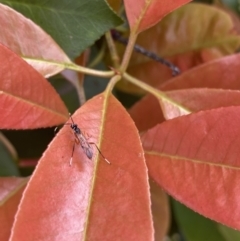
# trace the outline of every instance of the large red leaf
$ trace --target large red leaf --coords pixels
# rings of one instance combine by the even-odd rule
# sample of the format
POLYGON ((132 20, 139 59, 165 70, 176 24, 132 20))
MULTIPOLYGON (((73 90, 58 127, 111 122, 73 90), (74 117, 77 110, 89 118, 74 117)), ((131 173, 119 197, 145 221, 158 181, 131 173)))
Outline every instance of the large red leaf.
POLYGON ((205 87, 210 88, 235 89, 240 90, 240 54, 233 54, 235 55, 228 56, 202 65, 194 68, 170 80, 162 85, 160 89, 165 90, 186 89, 191 88, 201 88, 205 87))
POLYGON ((114 97, 101 94, 90 100, 75 113, 72 118, 90 137, 88 141, 95 141, 104 155, 111 162, 110 166, 99 154, 93 145, 94 154, 92 160, 88 159, 79 144, 76 146, 73 157, 73 166, 68 166, 74 141, 74 137, 69 126, 64 126, 42 157, 26 189, 14 226, 11 240, 21 241, 45 239, 51 237, 51 240, 107 240, 134 240, 153 240, 153 233, 150 209, 148 178, 143 152, 137 130, 128 114, 114 97))
POLYGON ((0 127, 10 129, 27 129, 51 126, 61 124, 67 120, 68 112, 64 104, 55 90, 41 75, 17 55, 5 47, 0 45, 0 111, 1 115, 0 122, 0 127))
POLYGON ((215 220, 236 229, 240 229, 240 198, 239 194, 240 190, 240 160, 239 156, 240 136, 240 106, 220 108, 208 111, 204 111, 170 120, 158 125, 145 133, 142 137, 143 145, 150 175, 157 182, 175 198, 189 207, 205 216, 215 220))
MULTIPOLYGON (((226 55, 233 54, 240 46, 240 35, 234 31, 234 23, 229 14, 215 7, 204 4, 195 3, 193 4, 188 4, 171 13, 156 25, 145 31, 139 34, 136 43, 157 55, 165 58, 175 64, 181 71, 181 73, 201 64, 220 58, 226 55)), ((157 86, 172 78, 172 72, 170 68, 139 53, 134 52, 132 56, 127 70, 129 74, 153 86, 157 86)), ((138 93, 144 93, 143 89, 138 88, 126 81, 122 81, 117 85, 123 92, 138 93)), ((124 53, 125 49, 121 44, 116 44, 121 57, 124 53)))
POLYGON ((7 6, 0 4, 0 23, 1 27, 0 42, 1 43, 8 47, 14 52, 23 58, 43 75, 47 77, 55 74, 63 70, 66 65, 71 65, 72 63, 63 51, 52 38, 37 25, 33 22, 19 13, 12 9, 7 6))
POLYGON ((167 119, 174 118, 183 115, 182 109, 186 109, 190 112, 194 112, 222 107, 233 106, 240 106, 240 91, 234 90, 212 89, 202 88, 196 89, 189 89, 170 91, 165 92, 165 93, 169 100, 168 101, 164 100, 164 99, 160 101, 161 107, 157 98, 149 94, 147 95, 130 108, 129 112, 139 130, 142 131, 146 130, 165 120, 163 116, 167 119))
MULTIPOLYGON (((234 23, 229 14, 222 10, 213 6, 199 3, 190 3, 178 9, 167 16, 163 20, 153 27, 138 35, 137 43, 148 50, 154 52, 154 53, 163 57, 173 56, 193 51, 196 53, 202 49, 209 49, 214 48, 219 50, 223 55, 231 54, 239 48, 240 42, 240 35, 234 31, 234 23), (205 26, 205 28, 201 28, 201 26, 205 26)), ((132 61, 136 63, 144 60, 142 56, 143 59, 132 61)))
POLYGON ((148 94, 140 100, 133 105, 128 111, 134 121, 134 122, 136 126, 140 132, 144 131, 152 127, 161 122, 165 121, 165 119, 161 110, 160 104, 158 99, 154 96, 150 94, 148 94))
POLYGON ((11 229, 14 221, 14 217, 18 207, 18 205, 22 196, 22 193, 28 180, 28 178, 17 178, 9 177, 7 178, 0 178, 0 231, 1 229, 0 236, 0 240, 3 241, 8 241, 10 236, 11 229))
POLYGON ((137 5, 135 0, 124 0, 124 3, 129 24, 131 29, 137 32, 141 32, 152 26, 161 20, 163 17, 177 8, 191 1, 192 0, 180 0, 176 1, 172 0, 161 0, 163 1, 155 0, 138 0, 137 5))
POLYGON ((162 98, 160 101, 163 112, 166 119, 171 119, 183 115, 193 112, 196 112, 202 110, 212 109, 220 107, 235 106, 240 106, 240 91, 235 90, 231 90, 213 89, 199 88, 201 89, 191 89, 171 91, 167 92, 167 98, 162 98))

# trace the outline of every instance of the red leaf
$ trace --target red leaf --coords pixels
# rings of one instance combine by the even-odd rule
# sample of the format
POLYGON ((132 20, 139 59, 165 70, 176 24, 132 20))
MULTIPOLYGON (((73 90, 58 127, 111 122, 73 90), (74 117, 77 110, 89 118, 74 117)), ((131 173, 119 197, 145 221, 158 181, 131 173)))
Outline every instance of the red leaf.
POLYGON ((14 52, 23 58, 36 69, 44 76, 48 77, 55 74, 60 72, 64 69, 66 65, 72 64, 72 63, 63 51, 52 38, 37 25, 29 19, 24 16, 16 11, 12 9, 7 6, 0 4, 0 22, 1 26, 0 43, 1 43, 8 47, 14 52))
MULTIPOLYGON (((188 4, 178 9, 167 16, 157 24, 139 35, 136 43, 155 54, 167 59, 176 65, 180 69, 182 73, 196 66, 221 57, 226 55, 233 54, 239 47, 240 41, 240 37, 234 30, 234 26, 230 16, 225 12, 215 7, 209 5, 193 3, 195 4, 188 4), (210 26, 204 28, 201 26, 210 26)), ((158 86, 173 77, 170 68, 141 54, 133 52, 127 71, 131 75, 153 86, 158 86)), ((116 87, 127 93, 140 94, 146 93, 143 90, 127 81, 120 81, 116 87)), ((124 53, 124 49, 120 43, 116 45, 121 58, 124 53)), ((125 33, 124 37, 127 37, 127 33, 125 33)))
POLYGON ((160 101, 164 115, 166 119, 171 119, 188 113, 195 112, 202 110, 214 109, 215 108, 231 106, 240 106, 240 91, 233 90, 211 89, 200 89, 195 89, 179 90, 166 92, 167 94, 167 99, 161 99, 160 101))
POLYGON ((161 90, 173 90, 180 89, 197 88, 201 88, 205 87, 210 88, 235 89, 240 89, 240 54, 233 54, 235 55, 228 56, 202 65, 194 68, 170 80, 161 86, 161 90))
POLYGON ((40 161, 28 185, 17 216, 11 241, 15 240, 22 241, 44 239, 51 237, 51 240, 106 240, 144 240, 142 241, 153 240, 153 233, 150 209, 148 178, 144 159, 144 155, 136 128, 124 109, 113 96, 108 97, 102 94, 90 100, 75 113, 72 118, 90 137, 89 141, 95 141, 106 158, 110 161, 111 165, 107 164, 99 154, 94 146, 93 160, 89 160, 84 153, 80 145, 76 146, 73 157, 73 166, 69 165, 74 139, 69 126, 64 126, 47 150, 40 161))
POLYGON ((164 121, 163 112, 166 119, 174 118, 180 116, 182 113, 181 109, 186 109, 190 112, 194 112, 222 107, 233 106, 240 106, 240 91, 233 90, 211 89, 207 89, 201 88, 199 89, 191 89, 171 91, 165 92, 166 96, 171 101, 161 100, 161 108, 157 98, 149 94, 147 95, 130 108, 129 112, 139 130, 142 131, 146 130, 164 121))
POLYGON ((165 121, 165 119, 161 110, 160 104, 158 100, 155 96, 153 96, 150 94, 147 95, 137 102, 129 109, 129 113, 134 121, 134 122, 136 126, 140 132, 144 131, 152 127, 161 122, 165 121))
POLYGON ((133 29, 137 32, 141 32, 154 25, 162 19, 163 17, 177 8, 191 1, 192 0, 180 0, 176 1, 172 0, 161 0, 163 1, 155 0, 149 0, 151 1, 143 0, 138 0, 137 5, 135 0, 124 0, 124 3, 126 11, 127 16, 131 30, 133 30, 133 29))
POLYGON ((205 216, 215 220, 233 228, 240 229, 240 225, 239 221, 240 217, 240 198, 239 194, 240 190, 240 161, 239 157, 240 135, 240 106, 236 107, 229 107, 216 109, 208 111, 203 111, 171 120, 158 125, 145 133, 142 138, 149 172, 156 182, 160 185, 175 198, 189 207, 205 216))
POLYGON ((40 74, 24 61, 4 46, 0 45, 0 110, 1 114, 0 123, 0 128, 17 129, 27 129, 51 126, 57 125, 62 123, 67 120, 68 112, 64 104, 55 90, 40 74))
POLYGON ((22 196, 22 193, 28 180, 28 178, 16 178, 10 177, 8 178, 0 178, 0 204, 1 202, 0 209, 0 240, 2 241, 9 240, 11 230, 13 222, 14 222, 14 217, 18 207, 18 205, 22 196))

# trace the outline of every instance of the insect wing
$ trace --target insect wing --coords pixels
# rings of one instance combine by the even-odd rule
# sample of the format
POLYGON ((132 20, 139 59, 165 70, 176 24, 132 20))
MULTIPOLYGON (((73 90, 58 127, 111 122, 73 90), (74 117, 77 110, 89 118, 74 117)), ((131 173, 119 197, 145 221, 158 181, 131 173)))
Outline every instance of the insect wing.
POLYGON ((93 151, 91 145, 87 142, 86 138, 82 135, 79 135, 80 144, 87 157, 91 160, 93 156, 93 151))

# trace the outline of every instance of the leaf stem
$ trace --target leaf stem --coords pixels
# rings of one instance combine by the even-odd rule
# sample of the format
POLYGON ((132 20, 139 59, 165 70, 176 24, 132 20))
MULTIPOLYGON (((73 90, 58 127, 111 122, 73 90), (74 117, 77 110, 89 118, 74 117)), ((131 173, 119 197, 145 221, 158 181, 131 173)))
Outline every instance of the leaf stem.
POLYGON ((125 50, 122 62, 120 68, 120 72, 123 73, 125 72, 127 68, 133 51, 137 36, 137 34, 132 32, 131 31, 129 38, 127 46, 125 50))
POLYGON ((186 114, 191 112, 182 106, 180 105, 172 99, 167 96, 164 92, 157 89, 137 79, 126 73, 124 73, 123 76, 124 78, 133 84, 139 87, 155 96, 155 97, 161 101, 165 101, 170 103, 174 106, 175 106, 183 110, 186 114))
POLYGON ((117 74, 116 75, 112 77, 107 86, 106 90, 105 90, 108 96, 112 91, 112 90, 115 85, 122 77, 121 75, 117 74))
MULTIPOLYGON (((96 70, 85 67, 75 64, 72 62, 68 62, 62 63, 54 61, 46 61, 47 64, 50 64, 61 67, 64 69, 68 69, 73 70, 80 72, 84 74, 93 75, 91 76, 96 76, 104 78, 110 78, 116 73, 113 71, 104 71, 96 70)), ((34 62, 33 59, 23 57, 25 58, 22 58, 28 62, 30 61, 34 62)))
POLYGON ((110 32, 107 32, 105 35, 108 46, 108 47, 110 54, 114 67, 114 68, 118 69, 120 66, 120 59, 116 49, 116 47, 111 34, 110 32))
POLYGON ((80 72, 84 74, 106 78, 109 78, 115 75, 114 71, 104 71, 96 70, 92 69, 77 65, 73 64, 65 66, 66 68, 80 72))

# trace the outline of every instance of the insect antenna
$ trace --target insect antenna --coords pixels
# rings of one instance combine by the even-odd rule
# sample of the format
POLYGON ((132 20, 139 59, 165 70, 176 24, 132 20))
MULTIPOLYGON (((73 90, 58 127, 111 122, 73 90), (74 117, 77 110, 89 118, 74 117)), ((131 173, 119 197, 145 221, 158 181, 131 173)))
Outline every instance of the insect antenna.
POLYGON ((69 113, 69 115, 73 124, 75 124, 72 117, 71 113, 69 113))

